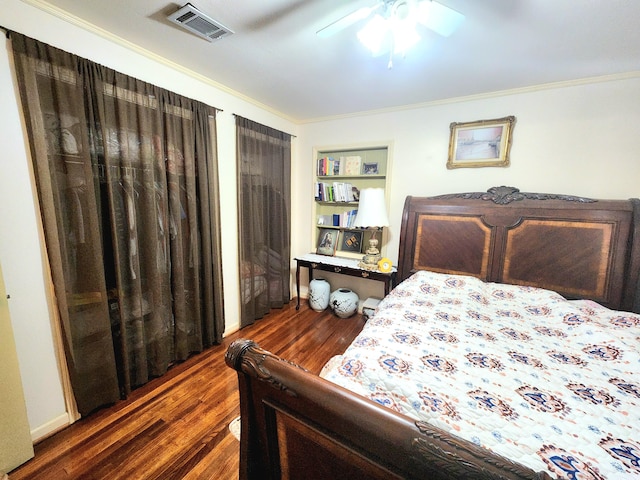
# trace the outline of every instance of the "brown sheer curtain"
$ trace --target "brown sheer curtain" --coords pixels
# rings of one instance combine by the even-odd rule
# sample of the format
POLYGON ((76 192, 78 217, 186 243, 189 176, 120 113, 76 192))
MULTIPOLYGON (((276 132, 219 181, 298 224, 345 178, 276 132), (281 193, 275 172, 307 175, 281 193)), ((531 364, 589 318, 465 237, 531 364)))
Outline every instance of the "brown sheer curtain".
POLYGON ((280 308, 290 301, 290 195, 291 139, 290 135, 241 117, 236 116, 237 138, 239 214, 239 241, 241 305, 241 327, 247 326, 268 313, 271 308, 280 308))
POLYGON ((19 87, 28 131, 48 251, 73 389, 81 415, 127 395, 132 389, 165 372, 170 365, 221 340, 224 327, 223 315, 214 108, 130 77, 16 33, 11 35, 19 87))

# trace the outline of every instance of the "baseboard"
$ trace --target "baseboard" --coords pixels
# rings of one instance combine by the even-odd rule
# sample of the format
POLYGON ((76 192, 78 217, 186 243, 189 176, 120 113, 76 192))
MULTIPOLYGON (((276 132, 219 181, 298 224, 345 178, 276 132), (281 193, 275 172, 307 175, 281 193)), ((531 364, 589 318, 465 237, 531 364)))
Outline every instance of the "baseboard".
POLYGON ((237 322, 230 325, 227 325, 223 334, 223 338, 228 336, 240 330, 240 324, 241 323, 237 322))
POLYGON ((68 414, 65 411, 65 413, 38 427, 30 432, 31 434, 31 438, 34 444, 39 442, 63 429, 71 424, 68 414))

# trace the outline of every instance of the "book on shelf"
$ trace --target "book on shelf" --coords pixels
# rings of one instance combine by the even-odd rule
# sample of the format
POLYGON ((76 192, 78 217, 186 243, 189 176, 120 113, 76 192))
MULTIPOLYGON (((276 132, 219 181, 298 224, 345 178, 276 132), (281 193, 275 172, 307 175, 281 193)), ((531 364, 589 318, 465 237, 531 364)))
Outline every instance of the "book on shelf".
POLYGON ((339 202, 345 202, 349 201, 346 192, 346 184, 342 182, 333 182, 334 201, 339 202))
POLYGON ((332 168, 333 175, 343 175, 344 173, 344 162, 340 159, 336 160, 334 160, 333 170, 332 168))
POLYGON ((332 157, 322 157, 317 160, 317 176, 331 176, 344 175, 345 162, 341 156, 338 160, 332 157))
POLYGON ((342 228, 352 228, 357 214, 357 208, 352 210, 346 211, 341 213, 327 214, 317 216, 317 225, 322 226, 332 226, 342 228))
POLYGON ((317 160, 317 172, 316 172, 318 176, 325 176, 327 171, 329 162, 331 162, 332 158, 330 157, 322 157, 317 160))
POLYGON ((318 201, 330 202, 334 201, 333 190, 333 186, 325 182, 315 182, 315 192, 316 190, 315 199, 318 201))
POLYGON ((350 183, 344 182, 316 182, 315 187, 315 198, 317 201, 334 202, 351 202, 358 201, 359 190, 350 183))
POLYGON ((357 214, 357 209, 354 209, 349 211, 341 213, 340 225, 341 227, 348 228, 352 228, 357 214))
POLYGON ((344 168, 344 174, 352 176, 355 175, 360 175, 361 171, 361 156, 345 156, 347 157, 340 157, 343 158, 345 163, 344 168))
POLYGON ((355 156, 342 156, 337 159, 329 156, 322 157, 317 160, 317 168, 316 172, 318 176, 337 176, 341 175, 354 176, 362 175, 362 157, 353 155, 355 156))

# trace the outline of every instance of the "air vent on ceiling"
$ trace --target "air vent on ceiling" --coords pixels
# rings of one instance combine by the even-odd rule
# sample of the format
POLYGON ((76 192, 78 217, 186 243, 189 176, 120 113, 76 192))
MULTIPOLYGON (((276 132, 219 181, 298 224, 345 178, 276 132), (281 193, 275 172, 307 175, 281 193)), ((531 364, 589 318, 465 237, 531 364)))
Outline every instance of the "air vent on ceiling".
POLYGON ((220 23, 212 19, 195 8, 195 7, 188 3, 174 13, 166 17, 171 21, 179 25, 193 33, 206 39, 212 42, 235 33, 220 23))

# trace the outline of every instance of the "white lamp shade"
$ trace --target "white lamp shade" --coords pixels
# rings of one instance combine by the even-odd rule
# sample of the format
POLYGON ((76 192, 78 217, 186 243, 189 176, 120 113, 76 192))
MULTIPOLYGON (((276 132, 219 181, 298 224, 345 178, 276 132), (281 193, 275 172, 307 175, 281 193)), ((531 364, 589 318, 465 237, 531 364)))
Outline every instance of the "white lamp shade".
POLYGON ((353 227, 364 227, 364 228, 389 226, 389 222, 387 212, 383 188, 367 188, 360 191, 358 210, 353 227))

